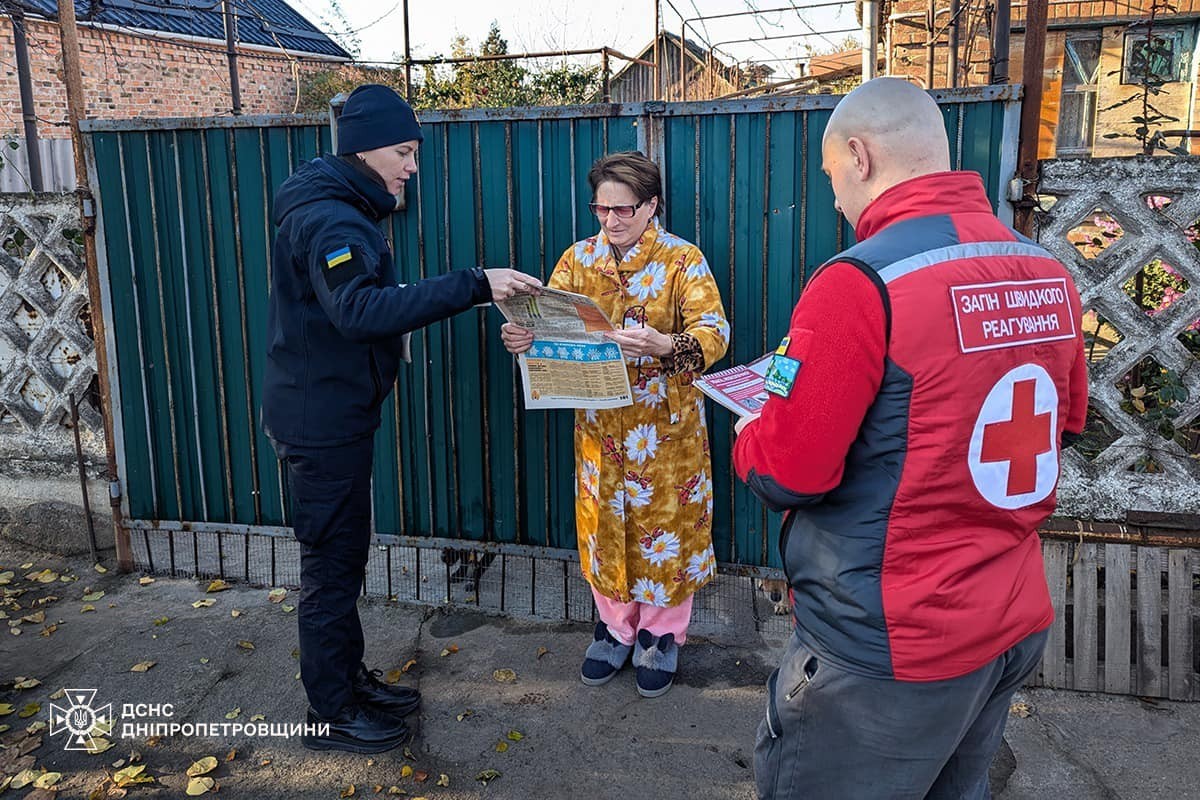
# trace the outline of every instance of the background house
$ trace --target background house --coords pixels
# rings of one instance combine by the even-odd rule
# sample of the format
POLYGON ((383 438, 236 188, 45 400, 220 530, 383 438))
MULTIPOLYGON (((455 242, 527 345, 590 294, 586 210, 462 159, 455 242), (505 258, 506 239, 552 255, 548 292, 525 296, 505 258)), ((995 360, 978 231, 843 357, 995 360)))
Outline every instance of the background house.
MULTIPOLYGON (((160 117, 211 116, 231 113, 232 103, 222 3, 206 0, 76 0, 87 117, 113 119, 160 117)), ((0 140, 17 143, 17 149, 3 148, 4 168, 0 170, 0 191, 26 190, 24 143, 14 35, 14 18, 24 18, 38 134, 47 191, 73 187, 65 86, 61 80, 62 58, 55 0, 0 0, 0 140)), ((250 114, 290 113, 296 105, 301 73, 348 61, 351 55, 282 0, 238 0, 233 4, 242 113, 250 114)))
MULTIPOLYGON (((657 96, 654 67, 632 62, 614 74, 610 82, 611 101, 615 103, 642 102, 657 99, 672 101, 683 100, 685 90, 687 100, 704 100, 723 96, 749 87, 766 80, 772 70, 759 65, 746 70, 728 64, 711 51, 688 39, 682 47, 680 37, 665 30, 659 33, 658 42, 663 74, 663 92, 661 98, 657 96), (681 72, 681 65, 686 65, 685 71, 681 72)), ((655 57, 655 44, 653 40, 634 56, 644 61, 653 62, 655 57)))

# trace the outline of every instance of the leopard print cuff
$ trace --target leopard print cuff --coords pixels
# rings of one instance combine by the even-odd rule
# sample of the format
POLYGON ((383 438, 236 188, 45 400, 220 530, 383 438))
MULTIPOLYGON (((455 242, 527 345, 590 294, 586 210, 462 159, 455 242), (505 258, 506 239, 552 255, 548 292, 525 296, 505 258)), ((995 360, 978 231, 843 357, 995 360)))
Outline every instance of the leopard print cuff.
POLYGON ((673 350, 671 354, 660 359, 664 373, 668 376, 677 375, 686 372, 702 372, 705 366, 704 354, 700 343, 696 337, 687 333, 670 333, 673 345, 673 350))

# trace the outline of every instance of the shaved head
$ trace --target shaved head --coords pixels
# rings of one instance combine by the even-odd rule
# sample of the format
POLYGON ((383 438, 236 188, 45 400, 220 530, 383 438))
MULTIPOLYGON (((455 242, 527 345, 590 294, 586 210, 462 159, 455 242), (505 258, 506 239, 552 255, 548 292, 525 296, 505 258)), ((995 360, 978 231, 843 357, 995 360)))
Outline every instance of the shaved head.
POLYGON ((840 101, 829 120, 823 140, 824 169, 833 182, 838 207, 852 224, 856 224, 866 206, 886 190, 899 183, 923 175, 950 170, 949 145, 942 115, 935 101, 922 89, 906 81, 893 78, 877 78, 862 85, 840 101))

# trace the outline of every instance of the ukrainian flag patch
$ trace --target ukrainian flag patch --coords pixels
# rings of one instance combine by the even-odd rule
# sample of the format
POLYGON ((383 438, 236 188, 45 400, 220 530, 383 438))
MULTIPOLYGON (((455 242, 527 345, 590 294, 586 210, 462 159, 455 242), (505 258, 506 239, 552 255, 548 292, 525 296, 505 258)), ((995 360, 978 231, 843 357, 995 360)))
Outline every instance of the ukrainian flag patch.
POLYGON ((328 270, 335 267, 352 259, 352 256, 349 245, 340 249, 330 253, 325 256, 328 270))

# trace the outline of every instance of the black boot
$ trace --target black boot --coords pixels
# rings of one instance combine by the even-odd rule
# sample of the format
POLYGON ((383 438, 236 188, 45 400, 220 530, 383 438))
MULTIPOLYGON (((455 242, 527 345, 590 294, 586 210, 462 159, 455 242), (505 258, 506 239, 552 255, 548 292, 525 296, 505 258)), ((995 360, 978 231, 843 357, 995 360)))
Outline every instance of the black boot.
POLYGON ((369 670, 362 664, 352 680, 352 686, 356 702, 365 703, 396 717, 402 717, 416 710, 420 703, 420 695, 416 690, 408 687, 387 685, 377 677, 382 674, 380 670, 369 670))
POLYGON ((403 721, 368 705, 355 703, 343 707, 339 713, 329 718, 320 717, 310 708, 307 713, 307 724, 319 728, 327 726, 327 732, 302 735, 302 743, 306 748, 314 750, 338 750, 369 754, 380 753, 402 745, 410 739, 410 731, 403 721))

